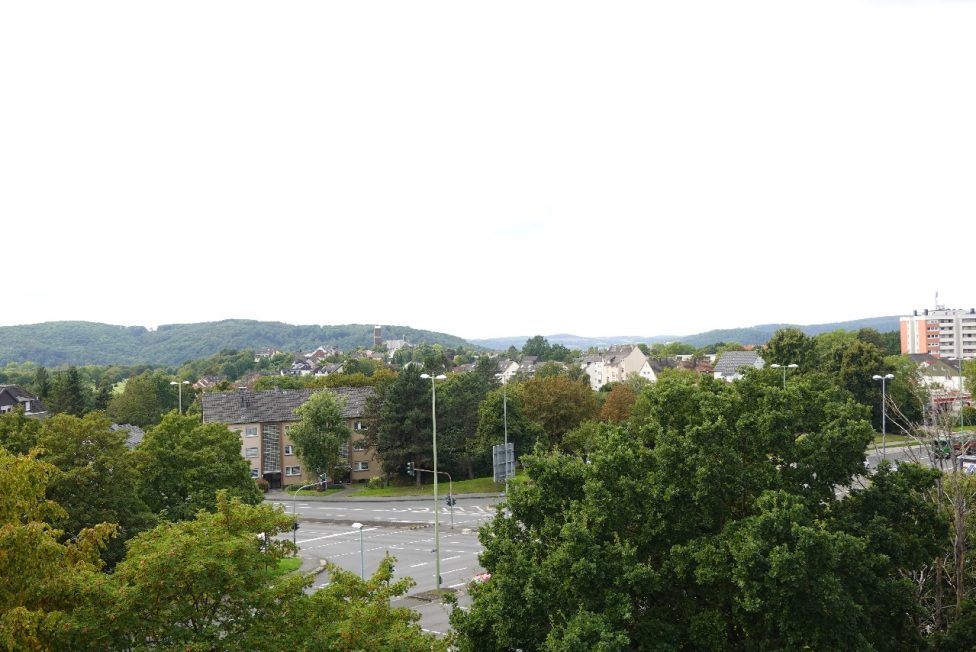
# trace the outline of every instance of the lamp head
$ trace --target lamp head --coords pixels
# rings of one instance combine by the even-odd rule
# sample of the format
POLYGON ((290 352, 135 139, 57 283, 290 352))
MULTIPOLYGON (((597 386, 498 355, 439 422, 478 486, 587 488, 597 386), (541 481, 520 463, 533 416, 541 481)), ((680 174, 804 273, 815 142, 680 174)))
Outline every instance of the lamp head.
POLYGON ((775 363, 770 365, 771 368, 778 369, 782 366, 780 365, 775 363))
POLYGON ((799 365, 794 363, 787 365, 788 368, 794 369, 798 368, 799 365))

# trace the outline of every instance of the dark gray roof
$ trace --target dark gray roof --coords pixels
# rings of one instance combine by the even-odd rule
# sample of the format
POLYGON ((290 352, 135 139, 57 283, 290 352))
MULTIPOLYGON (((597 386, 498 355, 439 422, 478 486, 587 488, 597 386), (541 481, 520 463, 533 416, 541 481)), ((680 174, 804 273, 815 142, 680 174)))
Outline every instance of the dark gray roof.
POLYGON ((11 384, 0 384, 0 394, 6 393, 10 398, 11 402, 23 405, 28 400, 31 404, 31 411, 27 414, 38 415, 46 412, 46 408, 37 396, 19 386, 11 384))
POLYGON ((364 416, 367 400, 375 394, 373 387, 338 387, 325 390, 313 389, 291 390, 275 390, 256 392, 241 390, 233 392, 212 392, 203 394, 203 419, 204 423, 217 422, 230 424, 243 423, 260 423, 297 421, 294 411, 300 406, 314 393, 321 391, 329 391, 345 399, 343 417, 349 419, 364 416))
POLYGON ((114 432, 116 431, 123 430, 128 431, 128 435, 126 443, 129 448, 135 448, 145 438, 145 432, 140 427, 129 424, 112 424, 109 429, 114 432))
POLYGON ((762 361, 757 351, 725 351, 716 362, 714 369, 716 373, 720 373, 727 376, 736 374, 741 367, 756 367, 758 360, 760 368, 762 361))

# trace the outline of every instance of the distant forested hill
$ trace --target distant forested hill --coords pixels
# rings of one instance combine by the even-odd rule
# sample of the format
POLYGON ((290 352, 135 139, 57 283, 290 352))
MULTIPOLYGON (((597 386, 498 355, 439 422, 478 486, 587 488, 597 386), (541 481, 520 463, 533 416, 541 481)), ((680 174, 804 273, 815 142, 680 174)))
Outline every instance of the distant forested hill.
MULTIPOLYGON (((91 364, 150 364, 177 365, 189 360, 206 357, 225 349, 256 349, 274 347, 284 351, 310 351, 319 346, 334 346, 346 351, 362 346, 373 346, 373 325, 356 324, 328 326, 308 325, 291 325, 279 322, 264 322, 249 320, 226 320, 217 322, 164 325, 153 331, 140 327, 127 327, 88 322, 71 321, 0 327, 0 364, 30 361, 49 367, 91 364)), ((383 326, 383 339, 406 339, 410 344, 437 343, 451 347, 465 346, 466 342, 455 336, 399 326, 383 326)))
MULTIPOLYGON (((702 347, 720 342, 753 345, 765 344, 778 329, 789 327, 794 327, 811 336, 836 330, 856 331, 862 328, 872 328, 880 332, 898 331, 899 327, 899 316, 886 316, 842 322, 808 325, 780 324, 767 324, 744 328, 715 330, 684 336, 626 336, 586 337, 567 334, 558 334, 545 336, 551 345, 560 344, 569 348, 585 350, 591 347, 607 347, 614 344, 682 342, 697 347, 702 347)), ((495 350, 505 350, 511 345, 520 350, 530 336, 519 336, 488 339, 470 340, 472 344, 495 350)))

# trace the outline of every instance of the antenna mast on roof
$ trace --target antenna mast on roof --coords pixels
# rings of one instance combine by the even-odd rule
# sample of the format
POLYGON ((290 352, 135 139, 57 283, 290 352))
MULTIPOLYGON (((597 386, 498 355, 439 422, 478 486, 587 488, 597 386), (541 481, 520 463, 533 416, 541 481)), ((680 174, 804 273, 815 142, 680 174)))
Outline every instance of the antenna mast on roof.
POLYGON ((943 310, 944 306, 939 304, 938 293, 936 290, 935 295, 935 309, 938 310, 943 310))

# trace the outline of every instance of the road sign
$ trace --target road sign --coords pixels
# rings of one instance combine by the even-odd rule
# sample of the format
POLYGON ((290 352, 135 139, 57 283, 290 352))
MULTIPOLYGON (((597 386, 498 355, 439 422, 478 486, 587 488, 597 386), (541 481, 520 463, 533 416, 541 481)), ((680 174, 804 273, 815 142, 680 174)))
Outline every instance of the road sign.
POLYGON ((502 483, 515 477, 515 467, 514 444, 510 442, 507 444, 501 444, 493 446, 493 474, 495 483, 502 483))

